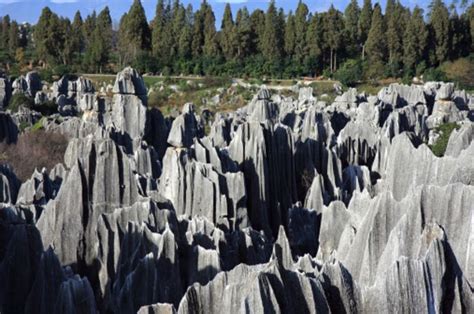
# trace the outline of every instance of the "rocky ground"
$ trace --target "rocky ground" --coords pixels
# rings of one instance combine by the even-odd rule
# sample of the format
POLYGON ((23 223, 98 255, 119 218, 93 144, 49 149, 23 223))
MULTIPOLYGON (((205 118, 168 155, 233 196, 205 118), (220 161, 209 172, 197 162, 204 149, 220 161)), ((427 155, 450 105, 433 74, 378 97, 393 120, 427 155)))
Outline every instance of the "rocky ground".
POLYGON ((165 117, 157 108, 147 108, 147 91, 143 79, 130 67, 119 73, 108 97, 95 92, 89 79, 62 79, 46 92, 34 72, 11 83, 6 78, 0 79, 0 101, 7 111, 0 112, 0 140, 14 146, 21 128, 30 133, 38 127, 63 135, 70 139, 63 160, 52 169, 40 169, 22 183, 8 165, 0 165, 0 313, 227 313, 245 312, 260 313, 474 313, 474 97, 445 82, 410 86, 391 84, 373 97, 349 88, 331 103, 319 101, 310 87, 298 87, 298 97, 285 97, 262 87, 246 106, 229 113, 197 112, 193 104, 186 104, 175 118, 165 117), (428 146, 437 143, 440 127, 453 122, 458 127, 450 134, 443 157, 436 157, 428 146), (23 94, 34 100, 34 105, 9 113, 8 100, 12 94, 23 94), (44 117, 34 109, 49 103, 57 107, 59 113, 44 117))

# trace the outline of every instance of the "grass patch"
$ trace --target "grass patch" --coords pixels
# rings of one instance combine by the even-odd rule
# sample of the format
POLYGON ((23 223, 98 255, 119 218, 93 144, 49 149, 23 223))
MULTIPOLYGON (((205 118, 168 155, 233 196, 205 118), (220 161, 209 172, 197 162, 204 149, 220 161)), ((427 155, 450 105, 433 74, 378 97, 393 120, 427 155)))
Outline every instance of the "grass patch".
POLYGON ((436 130, 440 135, 440 136, 433 145, 429 146, 435 156, 439 157, 443 157, 445 153, 449 140, 451 134, 456 128, 456 130, 460 128, 459 124, 453 123, 446 123, 437 127, 436 130))
POLYGON ((384 86, 377 84, 379 83, 363 83, 356 85, 356 87, 359 93, 365 92, 366 94, 371 95, 377 95, 380 90, 384 86))
POLYGON ((321 95, 326 94, 330 95, 335 93, 334 87, 335 81, 315 81, 308 85, 308 86, 313 88, 313 92, 316 96, 320 96, 321 95))
POLYGON ((30 130, 33 132, 38 131, 43 129, 43 123, 45 119, 44 117, 39 120, 32 126, 30 130))

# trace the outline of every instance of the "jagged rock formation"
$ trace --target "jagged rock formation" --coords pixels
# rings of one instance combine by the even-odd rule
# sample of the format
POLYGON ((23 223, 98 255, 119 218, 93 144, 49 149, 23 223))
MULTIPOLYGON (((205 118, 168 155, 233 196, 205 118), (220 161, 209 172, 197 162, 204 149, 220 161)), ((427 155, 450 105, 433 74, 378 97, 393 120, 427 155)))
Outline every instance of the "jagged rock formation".
MULTIPOLYGON (((211 114, 207 111, 199 115, 192 104, 185 104, 177 118, 164 118, 159 110, 147 108, 146 86, 137 71, 127 68, 118 74, 111 98, 95 94, 89 80, 63 78, 53 86, 57 101, 75 110, 43 119, 46 130, 67 134, 70 140, 63 162, 52 169, 38 169, 22 184, 8 166, 0 166, 0 283, 0 313, 96 313, 230 313, 239 312, 330 313, 443 312, 473 313, 474 253, 474 154, 473 97, 447 83, 428 83, 424 86, 389 85, 374 96, 361 94, 355 89, 341 92, 331 105, 315 98, 311 88, 299 88, 296 99, 273 94, 263 87, 247 105, 232 113, 211 114), (439 125, 446 122, 458 123, 461 127, 451 134, 444 158, 435 157, 426 144, 439 125), (211 126, 206 136, 205 125, 211 126)), ((0 141, 14 142, 18 133, 17 120, 6 113, 0 113, 0 141)), ((27 93, 34 90, 31 77, 17 80, 13 89, 27 93)))
POLYGON ((14 81, 12 85, 13 90, 13 94, 23 93, 33 98, 35 98, 37 92, 41 91, 43 85, 39 75, 37 71, 27 72, 26 76, 21 76, 14 81))

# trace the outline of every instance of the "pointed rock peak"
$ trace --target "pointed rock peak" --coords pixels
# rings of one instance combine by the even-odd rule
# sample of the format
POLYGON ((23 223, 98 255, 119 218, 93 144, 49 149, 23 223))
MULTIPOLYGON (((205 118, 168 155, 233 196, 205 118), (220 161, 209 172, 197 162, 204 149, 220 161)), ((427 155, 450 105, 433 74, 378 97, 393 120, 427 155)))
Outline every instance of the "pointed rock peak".
POLYGON ((295 265, 300 271, 307 273, 314 273, 317 269, 317 265, 313 259, 312 258, 310 254, 305 254, 305 255, 298 257, 298 259, 295 265))
POLYGON ((332 254, 331 253, 330 259, 323 264, 319 273, 329 275, 335 272, 341 273, 345 270, 347 271, 345 268, 336 257, 332 254))
POLYGON ((257 95, 257 99, 260 100, 270 100, 271 98, 271 93, 264 84, 260 89, 257 95))
POLYGON ((445 242, 447 240, 445 232, 441 226, 440 226, 436 223, 429 223, 427 224, 426 224, 421 235, 421 241, 420 254, 418 255, 422 255, 425 251, 426 253, 432 245, 433 243, 441 241, 441 242, 445 242))
POLYGON ((321 213, 325 202, 325 193, 324 188, 323 177, 316 172, 309 190, 308 191, 305 200, 305 207, 307 208, 314 209, 317 213, 321 213))
POLYGON ((113 89, 113 93, 118 94, 129 94, 133 95, 142 96, 147 94, 147 90, 145 85, 143 79, 136 70, 130 67, 126 67, 123 71, 117 74, 115 83, 113 89))
POLYGON ((286 269, 292 269, 294 261, 293 260, 290 247, 286 233, 283 226, 280 226, 277 239, 274 244, 271 260, 276 260, 280 266, 286 269))
POLYGON ((182 113, 185 114, 194 114, 195 110, 195 105, 192 103, 187 103, 183 106, 182 113))

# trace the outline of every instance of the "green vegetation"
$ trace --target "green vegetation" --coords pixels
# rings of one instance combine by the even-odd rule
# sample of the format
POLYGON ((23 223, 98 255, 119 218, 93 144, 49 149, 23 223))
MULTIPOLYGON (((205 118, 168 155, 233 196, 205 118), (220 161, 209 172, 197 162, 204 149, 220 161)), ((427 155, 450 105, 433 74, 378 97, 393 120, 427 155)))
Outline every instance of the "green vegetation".
MULTIPOLYGON (((265 77, 276 79, 315 76, 338 78, 350 87, 361 81, 374 81, 389 77, 408 79, 413 76, 425 74, 429 77, 439 77, 439 70, 470 88, 472 81, 456 77, 456 72, 445 68, 447 63, 452 68, 460 68, 460 64, 472 66, 473 60, 468 55, 473 51, 474 17, 474 4, 463 1, 461 15, 456 12, 455 5, 448 8, 442 0, 432 0, 427 13, 417 7, 411 10, 395 0, 387 0, 386 10, 382 13, 381 5, 365 0, 361 9, 356 0, 351 0, 343 13, 332 6, 325 12, 311 12, 305 3, 299 2, 294 13, 281 11, 272 0, 265 11, 257 10, 250 12, 244 7, 233 13, 229 4, 225 8, 220 29, 215 28, 216 18, 210 4, 204 0, 196 10, 177 1, 157 0, 155 18, 149 24, 140 0, 134 0, 129 11, 121 18, 118 29, 113 29, 109 8, 105 8, 99 13, 94 12, 84 19, 78 11, 72 21, 57 15, 48 8, 44 8, 36 25, 19 24, 5 16, 0 19, 0 58, 3 68, 16 75, 26 71, 32 65, 42 69, 41 78, 48 80, 66 73, 114 73, 129 64, 143 73, 160 73, 165 76, 196 75, 202 76, 265 77)), ((151 87, 162 78, 148 78, 147 85, 151 87)))
POLYGON ((39 120, 31 127, 30 131, 32 131, 33 132, 38 131, 43 129, 43 124, 45 120, 45 118, 44 117, 39 120))
POLYGON ((33 100, 25 95, 21 93, 12 96, 9 103, 8 109, 12 111, 13 112, 18 112, 21 106, 22 107, 31 108, 34 104, 33 100))
POLYGON ((460 128, 459 124, 453 123, 445 123, 436 128, 436 130, 440 135, 440 136, 433 145, 430 146, 431 149, 434 155, 438 157, 443 157, 445 153, 451 133, 456 129, 456 130, 460 128))
POLYGON ((27 122, 23 121, 21 123, 20 121, 19 128, 20 132, 23 132, 27 127, 28 129, 29 125, 27 122))
POLYGON ((198 109, 216 105, 211 103, 206 103, 214 96, 219 95, 220 99, 219 106, 220 110, 226 110, 230 107, 235 108, 244 105, 248 98, 252 95, 250 90, 239 87, 229 89, 232 83, 231 79, 223 77, 207 77, 195 79, 181 78, 172 78, 168 77, 164 78, 159 77, 154 80, 150 80, 146 83, 150 91, 148 98, 148 107, 157 107, 166 114, 170 113, 174 110, 179 110, 184 103, 191 102, 195 104, 198 109), (240 95, 243 100, 236 105, 232 105, 240 95))
POLYGON ((57 104, 53 101, 48 101, 40 105, 35 105, 33 99, 21 93, 12 96, 8 108, 10 110, 17 113, 21 106, 28 109, 33 109, 43 115, 49 115, 57 113, 57 104))
POLYGON ((363 66, 361 60, 349 60, 335 73, 334 77, 346 86, 354 87, 359 80, 360 80, 363 75, 363 66))
POLYGON ((471 57, 458 59, 455 61, 449 61, 441 65, 439 69, 449 81, 453 81, 458 85, 457 88, 461 89, 465 89, 471 92, 474 92, 474 55, 469 56, 471 57))

